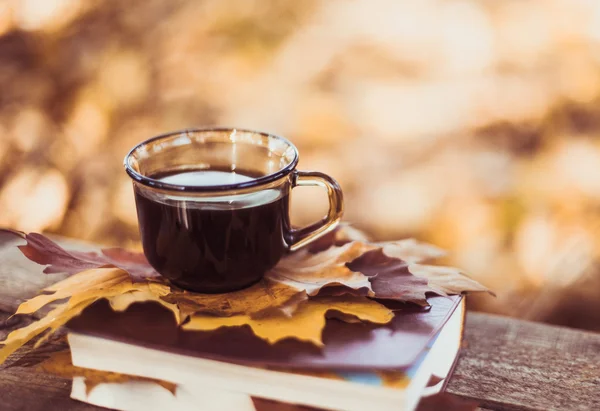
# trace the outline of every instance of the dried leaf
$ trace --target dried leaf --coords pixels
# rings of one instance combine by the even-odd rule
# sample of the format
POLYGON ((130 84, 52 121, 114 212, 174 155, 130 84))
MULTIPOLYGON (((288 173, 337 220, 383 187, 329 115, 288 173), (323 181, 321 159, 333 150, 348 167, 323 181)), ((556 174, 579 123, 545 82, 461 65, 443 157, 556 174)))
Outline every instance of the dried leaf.
POLYGON ((450 267, 416 264, 409 264, 408 269, 414 276, 428 280, 428 286, 437 294, 443 295, 460 294, 464 292, 487 292, 494 295, 491 291, 466 275, 456 268, 450 267))
POLYGON ((36 263, 47 266, 43 272, 48 274, 57 273, 74 274, 89 269, 111 267, 119 268, 128 272, 132 280, 137 282, 159 277, 158 273, 150 266, 142 253, 137 253, 115 248, 103 249, 101 253, 66 250, 42 234, 34 233, 22 234, 27 243, 18 247, 25 256, 36 263))
POLYGON ((415 276, 409 271, 407 263, 399 259, 386 256, 380 248, 366 253, 348 265, 352 270, 359 271, 369 277, 377 299, 388 299, 412 302, 422 305, 427 305, 426 296, 426 292, 434 291, 428 285, 427 279, 415 276))
POLYGON ((297 304, 306 299, 306 295, 303 291, 285 284, 264 279, 248 288, 228 293, 218 294, 202 294, 176 290, 167 295, 163 299, 168 302, 178 305, 183 316, 195 313, 203 313, 218 316, 230 316, 238 314, 253 315, 279 307, 286 307, 286 304, 297 304))
POLYGON ((335 246, 315 254, 305 249, 296 252, 282 259, 278 265, 266 275, 272 281, 289 285, 295 288, 305 290, 309 296, 317 295, 323 287, 342 286, 355 290, 366 290, 369 295, 373 295, 369 278, 362 273, 350 269, 346 265, 374 247, 365 243, 357 242, 351 242, 339 247, 335 246))
POLYGON ((81 296, 86 296, 91 292, 99 290, 103 291, 109 289, 126 281, 131 282, 126 272, 119 269, 93 269, 80 272, 43 290, 50 293, 39 295, 22 303, 18 308, 15 314, 30 314, 35 312, 47 304, 77 295, 79 300, 87 298, 81 296))
POLYGON ((457 269, 449 267, 443 267, 430 265, 410 264, 401 259, 388 257, 382 248, 366 253, 348 265, 350 268, 361 272, 369 276, 376 298, 412 302, 423 306, 427 304, 426 293, 432 293, 444 296, 472 292, 487 292, 493 295, 490 290, 465 275, 457 269))
MULTIPOLYGON (((46 289, 50 294, 41 294, 21 304, 17 310, 17 314, 31 314, 50 303, 69 298, 66 302, 60 304, 39 320, 34 322, 23 328, 14 331, 8 335, 5 341, 0 342, 3 346, 0 350, 0 364, 4 361, 6 357, 32 339, 46 331, 49 331, 44 337, 37 341, 36 347, 42 344, 60 327, 79 314, 89 305, 102 298, 122 300, 115 303, 123 305, 123 295, 133 292, 143 292, 146 298, 156 301, 169 290, 159 284, 147 283, 133 283, 127 273, 121 269, 111 268, 87 270, 76 274, 46 289)), ((180 320, 179 311, 175 305, 164 302, 160 302, 166 307, 171 309, 175 314, 176 318, 180 320)))
POLYGON ((295 338, 322 346, 321 335, 327 314, 347 322, 366 321, 385 324, 394 316, 389 309, 365 296, 373 296, 378 299, 416 302, 426 306, 426 292, 445 295, 473 291, 488 290, 453 268, 411 264, 389 255, 400 256, 410 262, 436 257, 441 253, 437 248, 410 240, 380 243, 347 240, 361 237, 360 231, 337 230, 329 240, 333 244, 316 254, 307 249, 288 255, 258 283, 244 290, 221 294, 203 294, 187 292, 171 286, 163 278, 148 274, 151 269, 142 254, 116 249, 103 250, 103 255, 66 250, 40 234, 23 234, 28 244, 20 247, 24 254, 34 261, 47 265, 46 272, 71 271, 71 276, 45 289, 44 293, 25 302, 17 309, 17 314, 31 314, 51 303, 61 302, 49 315, 34 323, 9 335, 0 351, 0 362, 9 354, 31 339, 49 329, 47 336, 98 299, 107 299, 115 311, 125 310, 135 302, 155 301, 173 312, 178 323, 183 323, 191 314, 195 317, 183 327, 190 329, 210 330, 225 326, 250 326, 256 335, 272 343, 287 338, 295 338))
POLYGON ((292 317, 288 317, 281 315, 268 315, 256 318, 246 315, 240 315, 229 317, 217 317, 205 315, 195 315, 190 318, 190 322, 183 325, 183 329, 209 331, 224 327, 240 326, 247 325, 251 327, 255 335, 272 343, 288 338, 292 338, 313 343, 318 346, 323 346, 321 335, 326 322, 326 314, 331 311, 341 312, 345 315, 350 315, 364 321, 381 324, 388 323, 393 317, 393 312, 379 303, 363 297, 346 296, 342 298, 325 298, 317 297, 300 304, 292 317))
POLYGON ((0 341, 3 346, 0 350, 0 364, 4 362, 9 355, 16 351, 25 344, 45 331, 49 329, 54 330, 68 322, 72 318, 79 314, 88 304, 82 304, 69 307, 69 303, 63 303, 52 310, 44 317, 37 321, 35 321, 24 327, 13 331, 8 335, 4 341, 0 341))
MULTIPOLYGON (((183 313, 204 312, 220 315, 232 315, 238 313, 258 312, 280 306, 285 310, 293 311, 294 303, 304 299, 303 292, 309 295, 316 295, 322 287, 345 286, 348 292, 354 289, 359 294, 372 295, 371 286, 366 275, 347 269, 346 264, 374 246, 354 241, 340 247, 332 247, 325 252, 314 255, 305 250, 285 256, 277 266, 268 274, 263 282, 240 292, 217 295, 206 295, 174 290, 167 301, 178 304, 183 313), (240 300, 246 297, 256 300, 252 305, 240 300)), ((150 279, 162 280, 148 264, 143 254, 115 248, 102 250, 102 254, 66 250, 41 234, 32 233, 23 235, 28 244, 19 247, 26 256, 37 263, 48 265, 44 272, 66 272, 72 274, 89 268, 106 267, 117 267, 127 271, 134 282, 150 279)), ((53 298, 42 298, 35 302, 41 304, 53 298)))
POLYGON ((132 304, 139 302, 145 302, 152 301, 156 302, 172 311, 178 324, 182 323, 182 318, 178 306, 175 304, 169 303, 164 300, 154 293, 148 290, 137 290, 114 296, 109 299, 111 308, 115 311, 125 311, 132 304))
POLYGON ((86 394, 89 394, 95 386, 104 383, 122 383, 130 381, 142 381, 155 383, 162 386, 174 394, 177 388, 176 384, 160 380, 122 374, 78 367, 72 364, 71 355, 69 351, 55 353, 40 365, 40 370, 63 378, 71 379, 74 377, 84 377, 86 382, 86 394))

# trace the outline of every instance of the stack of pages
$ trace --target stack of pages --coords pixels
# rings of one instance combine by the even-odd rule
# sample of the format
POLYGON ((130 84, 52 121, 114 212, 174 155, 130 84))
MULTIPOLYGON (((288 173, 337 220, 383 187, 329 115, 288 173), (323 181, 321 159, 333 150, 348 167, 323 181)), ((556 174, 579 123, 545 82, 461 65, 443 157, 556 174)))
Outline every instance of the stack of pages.
POLYGON ((228 327, 209 332, 182 330, 176 323, 172 313, 156 303, 136 303, 123 312, 114 312, 105 300, 97 301, 67 325, 73 366, 164 381, 177 388, 170 390, 158 382, 134 380, 116 383, 101 383, 88 391, 84 377, 74 377, 71 398, 116 410, 235 410, 244 411, 312 409, 359 411, 369 410, 388 411, 414 410, 423 396, 434 394, 443 389, 454 366, 461 343, 465 311, 463 296, 428 298, 430 308, 423 308, 407 304, 402 306, 388 325, 350 323, 330 318, 323 332, 324 347, 319 347, 291 339, 272 344, 254 336, 247 327, 228 327))

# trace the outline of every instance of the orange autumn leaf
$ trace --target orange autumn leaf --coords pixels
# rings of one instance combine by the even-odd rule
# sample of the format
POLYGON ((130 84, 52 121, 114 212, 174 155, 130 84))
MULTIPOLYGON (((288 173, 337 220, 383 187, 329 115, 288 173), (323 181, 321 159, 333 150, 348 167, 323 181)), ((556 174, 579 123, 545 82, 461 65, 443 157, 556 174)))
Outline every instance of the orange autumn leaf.
POLYGON ((50 328, 54 330, 68 322, 72 318, 79 314, 88 304, 83 304, 71 306, 67 303, 63 303, 52 310, 45 316, 39 320, 35 321, 24 327, 13 331, 7 336, 5 340, 0 341, 3 345, 0 349, 0 364, 4 362, 9 355, 16 351, 28 342, 50 328))
POLYGON ((271 310, 281 307, 285 307, 287 303, 296 304, 306 299, 306 294, 303 290, 281 283, 263 279, 252 286, 241 290, 228 293, 216 294, 202 294, 178 290, 174 290, 162 298, 166 301, 178 305, 183 315, 198 313, 203 313, 215 316, 230 316, 240 314, 253 315, 264 311, 271 310))
POLYGON ((124 283, 128 279, 128 275, 124 271, 117 269, 92 269, 83 271, 54 284, 44 290, 45 294, 41 294, 30 299, 22 303, 18 308, 15 314, 30 314, 36 312, 47 304, 77 295, 81 296, 97 290, 105 290, 124 283))
POLYGON ((366 298, 346 295, 341 298, 325 297, 319 297, 308 300, 299 305, 293 315, 289 317, 279 314, 274 314, 253 318, 248 315, 240 315, 228 317, 219 317, 197 314, 192 316, 189 322, 183 325, 183 329, 209 331, 224 327, 234 327, 247 325, 253 330, 254 334, 270 343, 274 343, 287 338, 292 338, 313 343, 318 346, 323 346, 321 335, 326 323, 326 313, 334 311, 358 318, 359 320, 382 324, 388 323, 394 316, 391 310, 373 300, 366 298))
POLYGON ((133 291, 152 291, 158 294, 164 294, 165 290, 154 284, 133 283, 125 271, 113 268, 87 270, 74 275, 49 287, 45 291, 52 294, 42 294, 22 303, 18 308, 16 314, 31 314, 51 303, 68 299, 68 300, 59 304, 41 318, 24 327, 11 332, 4 341, 0 341, 3 345, 0 349, 0 364, 4 361, 9 355, 34 338, 46 332, 43 338, 37 341, 36 347, 44 342, 60 327, 79 314, 87 307, 99 299, 123 298, 123 295, 133 291))
POLYGON ((125 311, 131 305, 137 302, 147 302, 151 301, 156 302, 168 309, 174 314, 177 324, 182 323, 182 316, 179 307, 175 304, 169 303, 161 298, 156 294, 148 290, 135 290, 110 297, 109 301, 111 308, 115 311, 125 311))
MULTIPOLYGON (((150 301, 158 303, 172 311, 179 325, 192 315, 192 320, 183 328, 211 330, 224 326, 250 326, 258 336, 272 343, 287 338, 295 338, 321 345, 321 333, 328 315, 349 322, 367 321, 386 324, 391 318, 391 312, 376 301, 355 295, 367 295, 376 299, 388 299, 414 302, 426 306, 426 293, 431 292, 443 295, 461 293, 467 291, 490 291, 453 268, 421 265, 415 263, 440 256, 440 249, 411 239, 391 242, 370 242, 357 230, 345 227, 318 241, 318 250, 307 248, 288 255, 258 283, 246 289, 222 294, 203 294, 184 291, 171 285, 161 277, 143 278, 145 260, 142 254, 115 249, 104 254, 112 258, 135 266, 136 274, 117 268, 94 268, 79 272, 45 289, 43 293, 23 303, 18 307, 17 314, 32 314, 52 303, 57 304, 45 317, 8 335, 0 351, 0 363, 9 355, 29 340, 49 331, 38 343, 42 343, 52 333, 97 300, 106 299, 115 311, 126 310, 132 303, 150 301)), ((40 235, 27 235, 35 248, 25 247, 27 257, 35 256, 34 261, 49 265, 51 273, 62 267, 73 270, 81 264, 90 264, 89 254, 80 254, 63 249, 40 235), (82 263, 79 257, 89 258, 82 263)))

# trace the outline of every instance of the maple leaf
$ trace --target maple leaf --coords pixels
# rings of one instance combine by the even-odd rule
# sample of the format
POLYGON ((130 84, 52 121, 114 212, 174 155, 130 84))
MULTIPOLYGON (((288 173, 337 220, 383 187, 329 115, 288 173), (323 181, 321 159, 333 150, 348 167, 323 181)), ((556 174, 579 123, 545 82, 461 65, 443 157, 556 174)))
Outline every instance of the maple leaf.
POLYGON ((415 276, 421 278, 426 279, 430 288, 437 294, 444 295, 460 294, 464 292, 486 292, 495 296, 493 292, 468 276, 459 269, 451 267, 429 265, 413 264, 408 264, 408 270, 415 276))
POLYGON ((0 365, 4 362, 8 356, 17 350, 25 344, 45 331, 49 329, 55 329, 67 323, 72 318, 79 314, 88 304, 83 304, 73 306, 68 303, 63 303, 52 310, 45 316, 38 320, 33 322, 26 326, 13 331, 7 336, 5 340, 0 341, 3 345, 0 349, 0 365))
MULTIPOLYGON (((349 264, 349 268, 361 272, 370 277, 372 288, 375 293, 375 298, 411 302, 424 306, 427 306, 426 293, 432 293, 444 296, 472 292, 487 292, 495 296, 491 291, 466 275, 456 268, 430 265, 423 265, 415 263, 409 263, 401 259, 389 257, 382 248, 365 253, 349 264)), ((432 255, 428 252, 415 253, 413 248, 409 253, 414 261, 420 261, 424 255, 432 255)), ((398 248, 395 253, 399 256, 401 248, 398 248)))
POLYGON ((384 306, 368 298, 352 296, 345 296, 345 298, 313 298, 301 303, 291 317, 280 314, 259 316, 254 318, 248 315, 242 315, 227 317, 218 317, 206 315, 193 315, 188 323, 183 325, 183 329, 192 330, 211 331, 222 327, 249 326, 253 331, 255 335, 271 343, 275 343, 287 338, 292 338, 313 343, 318 346, 323 346, 321 335, 326 323, 326 314, 332 311, 355 317, 356 319, 380 324, 385 324, 392 320, 394 315, 392 311, 384 306))
POLYGON ((0 352, 0 362, 26 342, 48 330, 41 343, 57 329, 98 299, 107 299, 114 310, 123 311, 136 302, 153 301, 170 310, 180 325, 192 314, 192 319, 184 328, 209 330, 226 326, 248 326, 260 337, 272 343, 288 338, 295 338, 321 345, 321 334, 327 315, 349 322, 369 321, 376 323, 385 323, 391 320, 391 311, 377 302, 363 297, 368 296, 381 300, 395 300, 427 305, 426 293, 430 292, 442 295, 461 293, 467 291, 490 291, 454 268, 423 265, 419 262, 439 256, 441 251, 435 247, 412 240, 374 243, 365 241, 359 230, 339 230, 319 245, 324 248, 317 252, 307 248, 286 256, 256 284, 243 290, 220 294, 202 294, 185 291, 171 285, 151 268, 142 254, 114 248, 97 253, 66 250, 41 234, 17 234, 26 239, 27 244, 19 247, 25 256, 36 262, 47 266, 44 273, 65 272, 72 275, 45 289, 43 293, 21 304, 15 314, 32 314, 51 303, 59 303, 50 313, 33 323, 8 335, 0 352))
POLYGON ((216 316, 230 316, 238 314, 246 314, 251 315, 279 308, 288 308, 294 311, 290 305, 294 306, 307 298, 306 294, 302 289, 290 286, 282 282, 275 282, 263 277, 261 281, 247 288, 233 292, 218 294, 203 294, 179 290, 174 290, 162 298, 166 301, 178 305, 183 315, 198 313, 210 314, 216 316))
POLYGON ((414 302, 420 305, 427 305, 426 296, 426 292, 434 291, 428 285, 428 279, 415 276, 408 270, 408 265, 405 261, 395 258, 388 257, 380 248, 366 253, 353 261, 348 265, 350 269, 361 272, 370 278, 372 288, 375 293, 376 298, 414 302))
POLYGON ((152 301, 157 303, 170 310, 174 314, 177 324, 182 323, 182 316, 181 311, 177 305, 168 302, 163 299, 155 292, 149 290, 135 290, 110 297, 109 301, 111 308, 115 311, 121 312, 127 310, 131 304, 139 302, 147 302, 152 301))
POLYGON ((96 293, 106 294, 106 291, 114 287, 119 287, 119 291, 126 292, 125 286, 131 283, 127 274, 123 271, 119 269, 94 269, 83 271, 54 284, 42 291, 46 292, 38 295, 24 302, 19 306, 15 314, 31 314, 36 312, 43 307, 50 303, 72 297, 77 295, 77 300, 85 299, 96 293))
MULTIPOLYGON (((306 292, 308 296, 316 295, 322 287, 343 285, 349 290, 357 290, 357 294, 372 294, 371 287, 367 277, 359 272, 353 272, 344 265, 375 246, 359 242, 354 242, 338 247, 331 247, 317 254, 312 254, 306 249, 287 255, 265 276, 269 283, 261 282, 250 288, 250 297, 255 298, 259 297, 262 302, 274 303, 282 293, 286 295, 292 293, 292 289, 306 292), (264 286, 269 287, 270 292, 265 295, 264 286), (273 286, 272 283, 284 284, 284 286, 273 286)), ((142 282, 146 280, 161 280, 160 276, 149 264, 143 254, 116 248, 101 249, 101 253, 67 250, 41 234, 33 233, 28 234, 16 233, 28 242, 18 247, 26 257, 39 264, 46 265, 45 273, 63 273, 74 274, 88 269, 110 267, 120 268, 127 272, 134 282, 142 282)), ((193 300, 192 304, 216 306, 213 301, 224 297, 198 297, 189 293, 179 293, 177 297, 182 305, 186 305, 186 301, 193 300)), ((233 300, 247 295, 237 295, 223 301, 223 311, 238 312, 236 308, 228 309, 227 307, 240 305, 233 300)), ((264 309, 269 307, 264 304, 258 304, 264 309)), ((303 300, 298 295, 296 299, 303 300)))
POLYGON ((43 272, 47 274, 58 273, 74 274, 88 269, 113 267, 122 269, 128 272, 132 280, 137 282, 159 277, 158 273, 151 267, 142 253, 137 253, 117 248, 100 249, 100 253, 69 250, 65 249, 42 234, 32 233, 27 234, 10 230, 2 230, 14 234, 26 240, 26 244, 17 246, 25 256, 38 264, 47 266, 43 272))
POLYGON ((277 266, 266 274, 266 278, 275 282, 287 284, 298 289, 304 289, 309 296, 317 295, 322 288, 327 287, 343 286, 351 290, 366 290, 368 295, 373 295, 369 278, 362 273, 351 269, 346 265, 374 247, 368 244, 359 242, 351 242, 339 247, 335 246, 326 249, 318 253, 312 253, 306 249, 301 250, 284 257, 277 266))
POLYGON ((393 241, 375 242, 371 241, 366 234, 346 223, 340 225, 334 230, 311 244, 308 248, 311 252, 315 253, 323 251, 333 246, 341 246, 351 242, 359 242, 367 244, 373 248, 382 248, 384 253, 389 257, 398 258, 411 263, 417 263, 442 257, 446 255, 445 251, 437 247, 427 243, 421 242, 411 238, 393 241))
MULTIPOLYGON (((37 341, 36 347, 42 344, 60 327, 79 314, 87 307, 99 299, 105 298, 110 301, 113 297, 117 299, 116 305, 124 305, 121 301, 127 293, 137 291, 152 294, 151 300, 155 300, 169 292, 169 287, 165 285, 152 283, 133 283, 125 271, 115 268, 102 268, 83 271, 65 279, 45 289, 45 293, 36 296, 22 303, 18 308, 15 314, 32 314, 49 304, 65 300, 56 306, 43 317, 27 326, 11 332, 4 341, 0 341, 3 346, 0 350, 0 364, 4 361, 10 354, 32 339, 47 331, 43 338, 37 341)), ((163 301, 163 306, 173 309, 170 305, 163 301)), ((174 311, 177 319, 179 313, 174 311)))

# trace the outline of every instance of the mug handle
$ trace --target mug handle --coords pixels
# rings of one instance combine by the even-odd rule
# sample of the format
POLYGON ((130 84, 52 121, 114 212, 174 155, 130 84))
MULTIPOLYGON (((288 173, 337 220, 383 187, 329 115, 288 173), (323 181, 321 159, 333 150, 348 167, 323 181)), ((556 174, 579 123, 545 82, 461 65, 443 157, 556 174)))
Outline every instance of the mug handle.
POLYGON ((338 183, 332 178, 324 173, 311 171, 299 171, 295 170, 292 175, 292 188, 299 186, 318 186, 326 188, 328 192, 329 202, 329 209, 327 215, 320 220, 306 227, 298 229, 292 229, 290 233, 291 241, 289 247, 290 251, 295 251, 332 231, 339 223, 343 214, 343 196, 342 191, 338 183))

